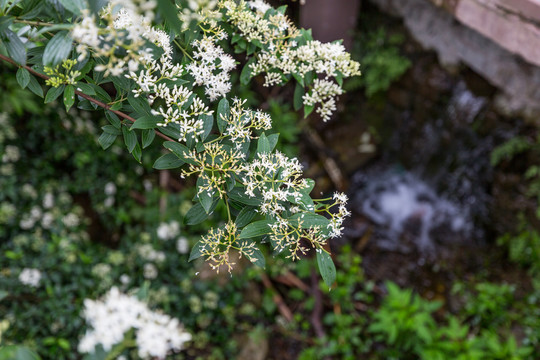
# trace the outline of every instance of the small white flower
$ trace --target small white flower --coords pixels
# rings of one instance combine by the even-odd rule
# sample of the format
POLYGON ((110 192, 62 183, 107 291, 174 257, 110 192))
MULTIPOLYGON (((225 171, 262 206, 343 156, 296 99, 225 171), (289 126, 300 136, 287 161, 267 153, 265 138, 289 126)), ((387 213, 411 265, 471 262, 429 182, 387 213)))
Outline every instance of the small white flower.
POLYGON ((182 236, 177 239, 176 247, 178 252, 181 254, 185 254, 189 252, 189 243, 187 239, 187 238, 182 236))
POLYGON ((34 287, 38 287, 41 279, 42 277, 41 273, 38 269, 32 268, 24 268, 22 272, 20 273, 18 278, 20 282, 26 285, 34 287))

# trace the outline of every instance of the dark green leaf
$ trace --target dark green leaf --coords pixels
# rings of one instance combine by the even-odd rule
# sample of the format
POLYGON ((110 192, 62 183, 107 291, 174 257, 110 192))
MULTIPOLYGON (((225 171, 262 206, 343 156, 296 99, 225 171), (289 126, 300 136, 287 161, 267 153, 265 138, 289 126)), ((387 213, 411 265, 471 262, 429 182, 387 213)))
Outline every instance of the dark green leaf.
POLYGON ((87 95, 89 95, 91 96, 96 94, 95 89, 90 85, 86 83, 80 82, 79 81, 76 85, 76 89, 87 95))
POLYGON ((251 65, 256 61, 255 57, 252 57, 244 66, 240 75, 240 81, 242 85, 247 85, 249 82, 251 78, 251 65))
POLYGON ((265 235, 271 232, 270 225, 276 221, 268 220, 261 220, 251 223, 243 228, 238 238, 239 239, 246 239, 255 237, 265 235))
POLYGON ((189 225, 195 225, 200 223, 207 219, 209 215, 204 209, 200 203, 196 203, 186 214, 185 219, 186 224, 189 225))
POLYGON ((251 197, 244 193, 243 188, 235 188, 228 192, 228 194, 230 199, 241 203, 246 205, 257 206, 261 204, 262 203, 262 199, 257 197, 251 197))
POLYGON ((226 120, 230 117, 230 108, 228 100, 224 97, 218 104, 216 119, 219 131, 222 135, 225 131, 228 123, 226 120))
POLYGON ((189 154, 190 150, 185 146, 179 143, 173 142, 171 141, 167 141, 163 143, 163 146, 169 150, 179 158, 183 161, 189 164, 195 164, 195 162, 191 159, 186 157, 185 154, 189 154))
POLYGON ((131 93, 128 97, 128 101, 129 103, 133 108, 135 112, 141 116, 146 115, 150 115, 151 113, 151 108, 148 102, 145 98, 141 97, 136 97, 132 94, 131 93))
POLYGON ((158 0, 157 5, 158 5, 158 9, 161 14, 167 22, 171 27, 171 29, 179 35, 182 33, 182 24, 178 16, 179 9, 173 4, 175 3, 168 0, 158 0))
POLYGON ((122 132, 124 137, 124 141, 127 148, 130 153, 132 152, 137 144, 137 137, 135 132, 129 131, 129 129, 125 126, 122 127, 122 132))
POLYGON ((47 92, 44 102, 47 103, 49 103, 57 99, 64 91, 65 85, 61 85, 61 86, 54 88, 56 87, 51 87, 47 92))
POLYGON ((293 102, 294 106, 294 110, 298 111, 299 110, 300 110, 303 104, 303 97, 305 92, 304 88, 301 84, 297 83, 295 88, 293 102))
POLYGON ((151 145, 156 135, 156 133, 153 129, 149 129, 147 130, 143 130, 142 133, 142 145, 143 149, 151 145))
POLYGON ((140 146, 137 141, 136 145, 133 150, 132 153, 133 156, 137 162, 141 163, 142 151, 140 146))
POLYGON ((188 261, 191 261, 196 259, 202 256, 202 254, 201 249, 203 245, 201 241, 198 241, 193 247, 190 253, 190 255, 188 261))
POLYGON ((118 117, 117 115, 110 111, 106 111, 105 114, 108 121, 115 127, 120 130, 121 126, 121 122, 118 117))
POLYGON ((256 214, 255 207, 247 206, 246 206, 239 212, 237 216, 235 221, 236 225, 238 228, 242 228, 251 222, 251 221, 256 214))
POLYGON ((9 29, 6 29, 4 32, 6 38, 5 45, 8 52, 11 58, 15 61, 21 65, 25 65, 27 57, 26 49, 24 44, 16 33, 9 29))
POLYGON ((259 138, 258 140, 257 147, 257 154, 268 153, 271 151, 270 146, 268 139, 264 133, 262 133, 259 138))
POLYGON ((43 90, 41 86, 34 76, 30 76, 30 80, 28 84, 28 89, 34 93, 35 94, 43 98, 43 90))
POLYGON ((296 213, 288 219, 293 226, 295 226, 302 222, 302 228, 306 229, 312 226, 318 226, 322 229, 326 229, 330 223, 329 219, 321 215, 316 214, 312 213, 296 213))
POLYGON ((16 77, 17 81, 22 88, 24 89, 29 84, 30 80, 30 74, 27 69, 26 69, 22 67, 20 68, 19 68, 16 74, 16 77))
POLYGON ((160 170, 171 169, 177 168, 182 166, 185 163, 175 155, 170 153, 164 155, 157 159, 153 165, 153 168, 160 170))
POLYGON ((146 115, 146 116, 141 117, 136 120, 131 127, 130 130, 139 129, 153 129, 157 127, 157 124, 159 120, 158 118, 150 115, 146 115))
POLYGON ((249 256, 248 257, 251 262, 255 265, 259 267, 264 269, 266 265, 265 258, 261 250, 256 247, 254 248, 253 249, 253 253, 249 256))
POLYGON ((59 31, 47 44, 43 56, 43 65, 48 66, 55 66, 60 63, 69 56, 72 48, 72 40, 69 31, 59 31))
POLYGON ((75 101, 75 90, 72 84, 65 86, 63 101, 67 112, 72 107, 75 101))
POLYGON ((110 147, 114 142, 117 136, 112 134, 106 133, 108 132, 103 132, 99 138, 98 141, 101 146, 104 150, 110 147))
POLYGON ((75 15, 77 15, 77 16, 81 14, 81 10, 89 8, 88 7, 88 5, 85 0, 58 0, 64 7, 66 9, 71 12, 75 15))
POLYGON ((267 137, 270 148, 269 152, 270 151, 271 153, 276 146, 279 138, 279 134, 277 133, 269 135, 267 137))
MULTIPOLYGON (((0 18, 0 33, 1 33, 10 26, 13 22, 14 17, 5 15, 1 17, 0 18)), ((0 2, 1 4, 1 0, 0 2)), ((0 8, 1 10, 1 6, 0 8)))
POLYGON ((111 125, 105 125, 107 126, 103 126, 102 129, 105 132, 114 135, 121 135, 121 131, 119 130, 115 127, 111 125))
POLYGON ((213 116, 211 115, 203 115, 205 114, 198 116, 200 117, 198 118, 203 120, 203 133, 200 138, 204 141, 212 131, 214 121, 213 120, 213 116))
POLYGON ((214 201, 214 196, 216 192, 213 188, 209 187, 208 181, 206 180, 201 176, 197 179, 197 188, 199 189, 203 187, 205 187, 209 189, 209 190, 202 191, 197 194, 197 196, 203 208, 208 215, 210 212, 211 207, 214 201))
POLYGON ((330 288, 335 281, 336 277, 336 269, 330 254, 325 251, 321 249, 317 249, 316 254, 317 261, 320 273, 326 285, 330 288))

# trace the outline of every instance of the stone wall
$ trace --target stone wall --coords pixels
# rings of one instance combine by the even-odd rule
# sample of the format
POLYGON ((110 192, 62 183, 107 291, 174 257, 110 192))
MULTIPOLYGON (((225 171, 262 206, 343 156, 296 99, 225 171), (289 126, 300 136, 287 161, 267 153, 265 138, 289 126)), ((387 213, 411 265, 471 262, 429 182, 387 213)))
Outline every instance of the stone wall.
POLYGON ((540 63, 540 32, 533 17, 525 17, 524 13, 532 16, 537 13, 540 19, 540 6, 536 0, 522 0, 512 1, 512 7, 499 0, 370 0, 385 12, 401 17, 413 37, 426 48, 436 51, 440 62, 449 69, 465 64, 500 90, 495 100, 499 111, 507 115, 518 115, 540 126, 540 67, 535 65, 540 63))

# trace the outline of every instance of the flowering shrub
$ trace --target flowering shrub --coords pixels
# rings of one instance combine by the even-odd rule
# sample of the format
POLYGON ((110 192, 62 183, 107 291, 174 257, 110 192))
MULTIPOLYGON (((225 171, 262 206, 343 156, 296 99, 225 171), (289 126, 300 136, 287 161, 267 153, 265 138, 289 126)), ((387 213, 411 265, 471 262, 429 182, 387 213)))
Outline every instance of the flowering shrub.
POLYGON ((255 76, 263 74, 265 86, 282 85, 291 80, 296 82, 294 104, 296 109, 303 107, 306 116, 314 110, 326 121, 336 109, 335 98, 342 93, 341 84, 344 78, 360 74, 359 67, 339 43, 324 44, 312 39, 309 32, 296 28, 284 14, 285 8, 274 9, 262 1, 192 1, 188 2, 115 0, 109 1, 62 0, 49 7, 45 1, 0 3, 0 37, 9 56, 1 59, 20 65, 17 74, 18 83, 51 102, 61 96, 67 110, 74 105, 86 110, 103 109, 110 124, 103 127, 99 142, 105 150, 121 135, 129 153, 140 163, 143 150, 153 143, 156 135, 166 140, 162 145, 171 152, 154 161, 154 169, 171 169, 182 167, 182 176, 197 176, 196 203, 186 215, 187 224, 194 225, 208 218, 220 202, 227 208, 226 224, 210 230, 192 250, 191 260, 203 255, 218 272, 222 265, 232 269, 230 251, 234 249, 257 265, 265 265, 257 240, 268 239, 276 252, 287 251, 293 260, 315 247, 321 273, 329 286, 334 282, 335 272, 330 255, 324 247, 328 239, 341 235, 343 218, 349 214, 345 207, 346 196, 336 193, 332 199, 312 199, 309 194, 313 187, 313 181, 303 178, 300 163, 275 150, 278 134, 266 135, 273 122, 263 111, 245 108, 245 100, 233 98, 232 103, 226 98, 231 90, 230 73, 241 65, 229 52, 246 54, 240 77, 241 84, 245 85, 255 76), (45 79, 50 88, 44 96, 35 76, 45 79))

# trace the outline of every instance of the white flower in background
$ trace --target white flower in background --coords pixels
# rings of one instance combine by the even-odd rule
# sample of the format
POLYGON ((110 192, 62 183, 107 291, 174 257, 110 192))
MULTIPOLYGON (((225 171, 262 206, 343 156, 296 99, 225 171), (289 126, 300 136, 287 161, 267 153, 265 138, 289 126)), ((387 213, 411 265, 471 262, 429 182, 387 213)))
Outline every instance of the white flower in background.
POLYGON ((177 251, 181 254, 185 254, 189 252, 189 242, 186 237, 182 237, 184 236, 177 238, 176 247, 177 251))
POLYGON ((4 153, 2 157, 2 162, 6 163, 9 162, 17 162, 20 158, 20 152, 18 147, 11 145, 7 145, 4 150, 4 153))
POLYGON ((117 190, 116 185, 112 182, 108 182, 105 186, 104 191, 107 196, 112 196, 116 194, 117 190))
POLYGON ((40 271, 38 269, 32 268, 24 268, 21 272, 18 277, 19 281, 25 285, 31 286, 34 287, 38 287, 42 276, 40 271))
POLYGON ((140 245, 136 245, 136 248, 137 252, 142 259, 158 263, 163 263, 161 262, 165 261, 166 257, 165 253, 161 251, 156 251, 151 244, 138 244, 140 245))
POLYGON ((115 198, 113 197, 107 197, 104 202, 103 205, 108 208, 113 206, 115 202, 115 198))
POLYGON ((168 223, 160 223, 160 224, 157 229, 157 235, 159 239, 164 240, 169 240, 174 238, 179 235, 180 231, 180 226, 178 222, 174 220, 168 223))
POLYGON ((44 229, 49 229, 51 226, 54 220, 54 217, 52 213, 48 212, 46 212, 43 216, 41 220, 41 224, 44 229))
POLYGON ((145 263, 143 269, 143 274, 144 278, 151 280, 156 278, 158 275, 158 271, 155 265, 151 263, 145 263))
POLYGON ((79 225, 80 221, 79 217, 76 214, 72 213, 68 213, 62 220, 63 224, 67 227, 75 227, 79 225))
POLYGON ((24 184, 21 189, 21 193, 25 196, 29 198, 35 199, 37 196, 37 192, 34 187, 30 184, 24 184))
POLYGON ((44 195, 42 204, 43 208, 48 209, 52 208, 54 205, 54 197, 52 193, 48 192, 44 195))
POLYGON ((129 276, 126 274, 122 274, 120 277, 120 281, 123 285, 127 285, 130 281, 131 280, 129 276))
POLYGON ((146 304, 133 297, 121 293, 114 286, 105 296, 102 301, 85 299, 83 314, 88 324, 93 329, 86 333, 79 343, 78 350, 83 353, 94 353, 96 345, 101 344, 105 351, 110 351, 112 347, 122 341, 126 332, 134 328, 139 357, 145 359, 155 358, 164 359, 169 352, 182 350, 184 343, 191 340, 191 335, 183 330, 178 320, 162 313, 151 311, 146 304))

